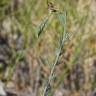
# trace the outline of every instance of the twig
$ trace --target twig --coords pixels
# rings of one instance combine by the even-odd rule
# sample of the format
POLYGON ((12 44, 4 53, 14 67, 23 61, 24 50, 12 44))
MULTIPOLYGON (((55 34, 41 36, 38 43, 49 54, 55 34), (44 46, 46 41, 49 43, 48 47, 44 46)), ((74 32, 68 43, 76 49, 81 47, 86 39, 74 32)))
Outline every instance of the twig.
POLYGON ((53 65, 50 76, 49 77, 46 87, 45 87, 43 96, 47 96, 50 89, 51 89, 51 85, 50 84, 52 80, 55 69, 56 66, 58 62, 59 58, 61 54, 61 52, 63 48, 64 44, 67 39, 65 35, 66 35, 66 11, 65 13, 65 20, 64 24, 65 22, 64 27, 64 31, 62 40, 60 45, 56 59, 54 64, 53 65))

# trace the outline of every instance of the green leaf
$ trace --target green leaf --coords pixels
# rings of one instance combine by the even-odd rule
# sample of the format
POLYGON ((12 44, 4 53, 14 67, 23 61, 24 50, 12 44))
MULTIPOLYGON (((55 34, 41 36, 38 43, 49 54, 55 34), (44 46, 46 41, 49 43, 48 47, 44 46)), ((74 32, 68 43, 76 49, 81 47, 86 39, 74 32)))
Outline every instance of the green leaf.
POLYGON ((3 65, 5 64, 0 63, 0 73, 3 69, 3 65))
POLYGON ((61 37, 64 43, 66 36, 66 32, 67 34, 66 29, 66 22, 67 16, 66 15, 66 11, 62 12, 59 12, 57 15, 57 17, 60 23, 63 27, 64 29, 62 33, 61 37))
POLYGON ((9 4, 12 0, 0 0, 0 8, 1 8, 9 4))
POLYGON ((38 38, 44 30, 47 25, 48 25, 49 16, 45 18, 43 22, 39 25, 37 32, 38 32, 38 38))
POLYGON ((60 12, 58 14, 57 13, 58 19, 62 26, 65 27, 66 23, 66 12, 60 12))

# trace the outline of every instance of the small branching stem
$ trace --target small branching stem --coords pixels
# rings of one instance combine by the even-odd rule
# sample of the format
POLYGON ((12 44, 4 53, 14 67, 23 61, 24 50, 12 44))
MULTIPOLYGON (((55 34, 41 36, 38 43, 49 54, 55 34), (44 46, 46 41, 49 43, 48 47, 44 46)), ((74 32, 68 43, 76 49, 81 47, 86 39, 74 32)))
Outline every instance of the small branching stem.
MULTIPOLYGON (((65 34, 66 36, 66 12, 65 15, 65 19, 64 26, 64 30, 61 42, 60 47, 59 47, 57 55, 55 61, 51 70, 51 71, 47 84, 44 89, 44 95, 42 96, 47 96, 49 94, 46 94, 48 90, 48 86, 50 85, 54 74, 55 68, 59 60, 60 55, 62 51, 65 41, 67 40, 65 34)), ((50 90, 50 89, 49 88, 49 90, 50 90)))

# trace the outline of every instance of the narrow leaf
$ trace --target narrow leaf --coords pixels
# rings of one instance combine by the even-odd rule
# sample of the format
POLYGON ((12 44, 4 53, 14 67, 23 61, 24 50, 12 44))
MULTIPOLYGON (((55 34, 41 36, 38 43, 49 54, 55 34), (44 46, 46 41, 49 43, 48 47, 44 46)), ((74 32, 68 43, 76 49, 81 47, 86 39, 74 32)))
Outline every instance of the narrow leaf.
POLYGON ((49 16, 45 18, 43 22, 39 25, 38 30, 38 38, 44 30, 45 28, 48 24, 49 16))
POLYGON ((66 17, 66 12, 59 12, 57 16, 58 16, 58 19, 62 26, 65 27, 66 17))
POLYGON ((64 29, 61 36, 61 39, 64 43, 66 36, 66 32, 67 34, 66 29, 66 21, 67 17, 66 14, 67 16, 66 11, 62 12, 59 12, 57 15, 58 19, 60 23, 63 27, 64 29))

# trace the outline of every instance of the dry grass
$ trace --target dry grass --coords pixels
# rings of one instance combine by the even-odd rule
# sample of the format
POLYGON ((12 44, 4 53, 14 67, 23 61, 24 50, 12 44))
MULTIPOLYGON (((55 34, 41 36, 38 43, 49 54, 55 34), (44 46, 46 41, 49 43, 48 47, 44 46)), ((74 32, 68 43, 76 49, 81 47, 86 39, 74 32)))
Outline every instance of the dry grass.
MULTIPOLYGON (((63 29, 62 25, 60 23, 57 18, 56 14, 51 16, 48 24, 40 36, 39 40, 37 37, 38 31, 37 33, 38 27, 45 18, 49 16, 49 13, 47 7, 46 0, 23 0, 25 1, 19 0, 9 0, 10 2, 6 0, 1 0, 0 3, 0 79, 4 82, 6 90, 7 89, 13 89, 18 96, 28 96, 26 95, 33 96, 42 96, 45 86, 49 76, 50 76, 52 65, 54 62, 56 58, 56 50, 57 50, 60 43, 60 36, 62 35, 63 29)), ((65 44, 63 49, 62 50, 62 56, 60 57, 60 61, 58 65, 55 66, 55 70, 53 78, 51 82, 51 89, 50 96, 95 96, 96 94, 96 37, 96 1, 94 0, 54 0, 51 2, 53 2, 56 8, 62 12, 64 11, 62 10, 67 10, 67 24, 66 29, 68 33, 75 33, 71 39, 67 42, 63 44, 65 44)))

